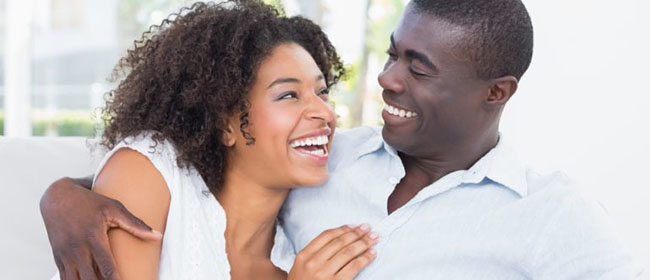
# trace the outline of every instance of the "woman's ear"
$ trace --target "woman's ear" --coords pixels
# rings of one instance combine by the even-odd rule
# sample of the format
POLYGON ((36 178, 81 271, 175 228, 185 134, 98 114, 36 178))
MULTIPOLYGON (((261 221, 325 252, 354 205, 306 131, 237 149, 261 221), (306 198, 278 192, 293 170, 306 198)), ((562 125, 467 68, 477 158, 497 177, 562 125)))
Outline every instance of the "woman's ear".
POLYGON ((235 145, 236 141, 236 132, 235 127, 240 127, 234 122, 236 122, 236 118, 228 118, 228 121, 224 130, 222 137, 222 144, 226 146, 227 147, 232 147, 235 145))

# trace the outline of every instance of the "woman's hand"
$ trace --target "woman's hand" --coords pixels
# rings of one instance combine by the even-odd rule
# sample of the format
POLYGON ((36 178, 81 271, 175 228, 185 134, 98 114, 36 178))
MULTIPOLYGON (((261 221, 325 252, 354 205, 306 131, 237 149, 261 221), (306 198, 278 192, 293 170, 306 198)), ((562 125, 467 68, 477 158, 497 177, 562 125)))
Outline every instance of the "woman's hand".
POLYGON ((325 231, 309 243, 302 251, 297 254, 294 265, 288 276, 288 280, 309 279, 352 279, 364 268, 375 259, 376 253, 372 246, 378 242, 379 238, 378 234, 370 231, 370 227, 366 224, 355 227, 345 226, 325 231))

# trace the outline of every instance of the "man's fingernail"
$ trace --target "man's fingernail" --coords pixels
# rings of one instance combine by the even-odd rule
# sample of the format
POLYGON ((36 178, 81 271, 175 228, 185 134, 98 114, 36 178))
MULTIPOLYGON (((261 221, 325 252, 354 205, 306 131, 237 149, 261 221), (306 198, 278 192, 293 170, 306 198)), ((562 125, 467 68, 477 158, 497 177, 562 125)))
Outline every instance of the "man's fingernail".
POLYGON ((370 225, 368 224, 364 224, 366 223, 363 224, 359 227, 362 231, 367 232, 370 230, 370 225))

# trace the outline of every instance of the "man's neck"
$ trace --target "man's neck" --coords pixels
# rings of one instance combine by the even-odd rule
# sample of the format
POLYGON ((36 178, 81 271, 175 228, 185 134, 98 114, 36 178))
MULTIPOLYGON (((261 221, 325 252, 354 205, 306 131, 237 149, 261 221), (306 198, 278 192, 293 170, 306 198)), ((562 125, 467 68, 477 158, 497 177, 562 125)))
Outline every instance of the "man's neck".
POLYGON ((413 198, 419 191, 437 181, 443 177, 455 171, 468 169, 476 163, 481 158, 497 145, 498 135, 496 131, 487 136, 472 142, 455 146, 435 154, 424 156, 413 156, 399 153, 405 169, 405 176, 395 188, 388 200, 387 210, 389 214, 400 208, 413 198))
POLYGON ((226 181, 223 188, 217 194, 217 198, 226 212, 227 221, 225 237, 227 250, 229 254, 245 255, 253 257, 269 257, 273 245, 276 227, 276 220, 278 213, 288 194, 288 190, 276 190, 262 186, 251 181, 248 176, 229 171, 226 176, 226 181))

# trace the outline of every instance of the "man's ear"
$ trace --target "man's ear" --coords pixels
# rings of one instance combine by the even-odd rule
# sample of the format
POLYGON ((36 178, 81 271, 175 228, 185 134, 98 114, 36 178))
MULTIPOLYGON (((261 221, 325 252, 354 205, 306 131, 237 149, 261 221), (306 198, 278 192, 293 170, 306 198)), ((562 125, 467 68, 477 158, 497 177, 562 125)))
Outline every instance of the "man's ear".
POLYGON ((501 106, 505 105, 508 101, 515 93, 518 87, 518 80, 513 76, 506 76, 492 80, 489 90, 488 94, 485 100, 486 104, 493 105, 497 105, 501 106))
POLYGON ((226 126, 223 132, 222 139, 222 144, 226 146, 227 147, 232 147, 235 145, 236 141, 236 131, 238 131, 234 128, 239 126, 235 124, 235 118, 229 118, 226 126))

